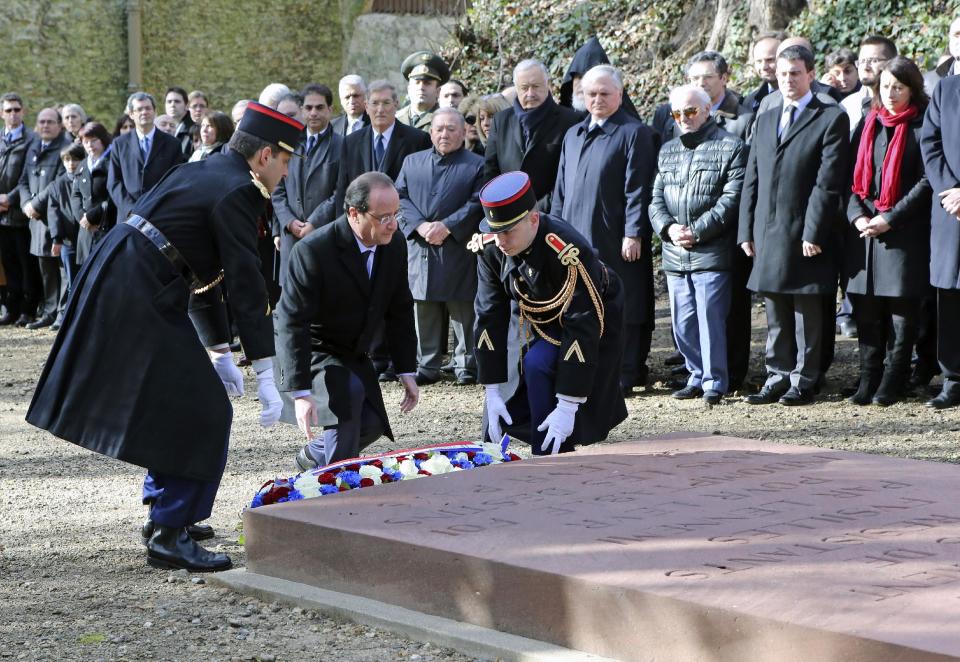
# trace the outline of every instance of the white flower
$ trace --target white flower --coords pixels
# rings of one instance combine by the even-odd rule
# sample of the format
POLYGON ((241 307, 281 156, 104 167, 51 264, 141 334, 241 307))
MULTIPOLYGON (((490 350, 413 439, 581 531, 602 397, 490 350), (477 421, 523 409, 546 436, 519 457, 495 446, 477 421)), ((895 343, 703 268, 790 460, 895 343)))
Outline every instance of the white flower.
POLYGON ((417 476, 419 470, 414 460, 408 459, 399 463, 399 471, 403 474, 404 478, 411 476, 417 476))
POLYGON ((441 453, 434 453, 428 460, 421 462, 421 469, 435 475, 451 472, 454 468, 449 459, 441 453))
POLYGON ((318 483, 310 486, 306 486, 302 488, 298 488, 298 491, 302 494, 305 499, 319 497, 321 494, 320 487, 318 483))
POLYGON ((319 484, 316 475, 309 473, 304 473, 299 476, 294 483, 294 488, 305 495, 305 490, 309 490, 312 488, 319 490, 319 484))
POLYGON ((503 454, 500 444, 496 444, 488 442, 484 442, 482 445, 484 453, 490 455, 494 463, 502 462, 503 454))
POLYGON ((371 478, 379 480, 382 474, 381 469, 371 464, 367 464, 360 467, 359 472, 361 478, 371 478))
POLYGON ((459 452, 456 456, 456 460, 460 462, 464 462, 469 461, 469 456, 464 452, 459 452))
POLYGON ((396 471, 399 465, 399 463, 395 457, 383 457, 381 459, 384 469, 390 469, 396 471))

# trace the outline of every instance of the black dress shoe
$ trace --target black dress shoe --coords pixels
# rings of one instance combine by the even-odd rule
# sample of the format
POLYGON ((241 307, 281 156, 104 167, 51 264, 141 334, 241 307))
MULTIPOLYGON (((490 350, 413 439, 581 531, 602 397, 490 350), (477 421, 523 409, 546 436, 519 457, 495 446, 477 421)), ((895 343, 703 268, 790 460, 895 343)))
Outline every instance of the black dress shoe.
POLYGON ((801 389, 798 387, 792 386, 778 401, 785 406, 802 406, 812 404, 815 400, 815 395, 813 389, 801 389))
POLYGON ((688 385, 676 391, 671 394, 673 398, 682 400, 698 398, 702 396, 704 392, 700 387, 692 385, 688 385))
MULTIPOLYGON (((203 524, 194 524, 186 527, 187 532, 193 540, 198 541, 215 538, 215 532, 212 526, 203 524)), ((153 520, 148 518, 141 527, 141 535, 146 543, 153 534, 156 526, 153 520)))
POLYGON ((688 370, 686 369, 685 365, 678 365, 680 366, 675 366, 671 368, 670 374, 673 376, 684 375, 688 374, 688 370))
POLYGON ((704 391, 703 398, 704 402, 709 405, 715 405, 719 404, 722 398, 722 393, 715 390, 709 389, 704 391))
POLYGON ((395 371, 391 368, 387 368, 378 375, 378 381, 382 383, 397 381, 397 376, 395 371))
POLYGON ((55 317, 51 315, 46 315, 38 319, 25 325, 27 329, 34 330, 47 327, 52 325, 55 321, 55 317))
POLYGON ((440 381, 441 379, 440 375, 435 376, 431 376, 423 373, 417 372, 415 376, 415 381, 418 386, 424 386, 434 384, 440 381))
POLYGON ((191 572, 213 572, 229 569, 232 565, 231 559, 225 554, 212 552, 198 545, 189 535, 186 527, 176 528, 156 525, 153 533, 147 542, 147 563, 153 567, 164 569, 184 569, 191 572))
POLYGON ((19 327, 24 327, 34 321, 34 317, 26 314, 22 314, 15 320, 14 324, 19 327))
POLYGON ((960 405, 960 392, 951 392, 941 391, 936 397, 930 400, 925 403, 926 406, 938 410, 950 408, 960 405))
POLYGON ((747 404, 756 405, 761 405, 776 403, 786 393, 782 389, 771 386, 763 386, 758 393, 748 395, 743 399, 747 404))
POLYGON ((678 351, 674 351, 671 355, 667 357, 663 362, 667 365, 681 365, 685 363, 685 360, 682 354, 678 351))
POLYGON ((6 312, 0 319, 0 326, 4 326, 13 325, 17 321, 18 315, 12 314, 14 313, 6 312))
POLYGON ((468 376, 461 376, 456 379, 455 386, 464 386, 474 385, 478 382, 475 377, 467 375, 468 376))
POLYGON ((316 459, 310 451, 308 446, 306 444, 300 451, 297 456, 295 462, 300 471, 303 472, 308 471, 322 465, 326 461, 323 457, 324 462, 321 462, 316 459))

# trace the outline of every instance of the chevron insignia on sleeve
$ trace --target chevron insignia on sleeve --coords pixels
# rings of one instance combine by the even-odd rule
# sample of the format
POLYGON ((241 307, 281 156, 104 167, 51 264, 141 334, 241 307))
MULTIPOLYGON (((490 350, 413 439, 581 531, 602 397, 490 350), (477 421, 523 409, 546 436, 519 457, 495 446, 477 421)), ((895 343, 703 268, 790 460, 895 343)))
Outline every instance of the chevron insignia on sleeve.
POLYGON ((481 334, 478 341, 477 346, 478 349, 483 349, 485 345, 489 351, 494 351, 494 346, 487 330, 485 329, 481 334))
POLYGON ((585 358, 584 356, 578 340, 574 340, 568 349, 563 358, 564 361, 569 361, 574 356, 578 362, 585 363, 585 358))

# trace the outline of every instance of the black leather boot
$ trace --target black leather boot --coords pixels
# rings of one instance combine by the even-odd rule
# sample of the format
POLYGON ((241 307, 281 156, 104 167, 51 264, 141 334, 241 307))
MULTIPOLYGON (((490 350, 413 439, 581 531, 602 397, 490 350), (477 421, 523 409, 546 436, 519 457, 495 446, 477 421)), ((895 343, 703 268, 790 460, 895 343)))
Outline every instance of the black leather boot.
POLYGON ((188 534, 186 527, 176 528, 155 524, 153 533, 147 542, 147 563, 153 567, 164 569, 183 569, 193 572, 213 572, 229 569, 232 565, 232 561, 227 555, 210 551, 198 545, 188 534))
POLYGON ((883 379, 873 399, 873 404, 886 407, 894 404, 903 398, 908 384, 910 369, 910 362, 916 335, 916 325, 901 316, 893 316, 892 325, 893 338, 887 350, 883 379))
MULTIPOLYGON (((193 524, 186 527, 188 533, 193 540, 200 541, 215 538, 215 532, 212 526, 204 524, 193 524)), ((141 527, 141 534, 145 544, 153 534, 155 527, 154 521, 149 517, 141 527)))
POLYGON ((856 392, 847 401, 860 406, 870 405, 881 381, 880 375, 872 371, 861 371, 859 384, 856 392))

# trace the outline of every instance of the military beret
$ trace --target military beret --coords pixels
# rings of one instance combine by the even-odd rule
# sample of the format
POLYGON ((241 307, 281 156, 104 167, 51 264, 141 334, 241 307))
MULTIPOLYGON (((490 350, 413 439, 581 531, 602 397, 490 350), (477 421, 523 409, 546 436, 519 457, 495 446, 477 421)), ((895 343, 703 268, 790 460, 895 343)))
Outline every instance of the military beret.
POLYGON ((449 67, 441 57, 428 51, 418 51, 408 56, 401 65, 401 72, 405 79, 423 79, 428 78, 437 80, 441 86, 450 79, 449 67))
POLYGON ((536 207, 537 200, 527 174, 521 171, 503 173, 489 182, 480 191, 480 201, 484 210, 484 218, 479 227, 482 232, 498 233, 508 231, 536 207))
POLYGON ((302 133, 305 127, 302 123, 279 112, 267 106, 251 101, 246 108, 238 126, 237 130, 253 135, 273 144, 292 154, 296 154, 295 147, 299 142, 302 133))

